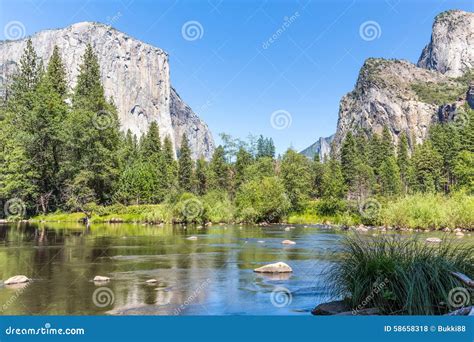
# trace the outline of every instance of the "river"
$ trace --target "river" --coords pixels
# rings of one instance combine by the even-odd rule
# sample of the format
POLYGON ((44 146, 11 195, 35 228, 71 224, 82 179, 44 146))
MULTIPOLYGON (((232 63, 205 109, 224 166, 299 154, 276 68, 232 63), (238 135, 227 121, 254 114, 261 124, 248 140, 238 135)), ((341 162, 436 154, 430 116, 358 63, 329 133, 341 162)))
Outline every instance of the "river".
POLYGON ((301 226, 273 225, 265 227, 255 226, 216 225, 208 227, 156 226, 136 224, 113 224, 93 225, 88 230, 81 224, 28 224, 0 225, 0 280, 22 274, 33 280, 21 285, 0 287, 0 310, 3 315, 206 315, 307 315, 315 305, 328 300, 330 293, 325 278, 326 268, 337 260, 344 232, 315 226, 301 226), (279 261, 285 262, 293 268, 293 273, 272 276, 253 272, 259 266, 279 261), (92 281, 96 275, 110 277, 110 282, 100 283, 92 281), (282 245, 284 239, 296 241, 295 245, 282 245), (198 239, 190 240, 191 235, 198 239), (157 282, 146 282, 153 279, 157 282))

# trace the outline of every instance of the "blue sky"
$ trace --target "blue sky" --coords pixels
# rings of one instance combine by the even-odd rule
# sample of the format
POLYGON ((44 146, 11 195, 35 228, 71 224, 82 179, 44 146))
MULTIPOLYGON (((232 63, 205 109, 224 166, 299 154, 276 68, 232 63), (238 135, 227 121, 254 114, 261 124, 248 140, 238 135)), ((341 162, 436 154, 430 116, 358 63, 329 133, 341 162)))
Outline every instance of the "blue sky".
POLYGON ((474 11, 474 1, 440 0, 317 1, 299 0, 252 1, 248 0, 179 1, 123 0, 79 1, 20 0, 12 1, 0 0, 0 39, 6 38, 3 29, 8 22, 20 20, 29 35, 43 29, 63 27, 79 21, 95 21, 107 23, 134 37, 164 49, 170 56, 172 83, 185 101, 206 121, 219 143, 218 133, 225 132, 244 139, 249 133, 269 136, 274 139, 279 153, 291 146, 298 150, 305 148, 321 136, 327 136, 335 132, 340 98, 353 88, 360 68, 367 57, 399 58, 416 62, 424 46, 429 40, 433 18, 438 13, 448 9, 459 9, 474 11), (197 29, 199 37, 183 33, 183 26, 188 22, 197 29), (274 119, 281 115, 292 120, 272 121, 272 115, 274 119), (364 24, 369 26, 366 34, 360 32, 364 24), (370 35, 370 27, 375 29, 375 36, 370 35))

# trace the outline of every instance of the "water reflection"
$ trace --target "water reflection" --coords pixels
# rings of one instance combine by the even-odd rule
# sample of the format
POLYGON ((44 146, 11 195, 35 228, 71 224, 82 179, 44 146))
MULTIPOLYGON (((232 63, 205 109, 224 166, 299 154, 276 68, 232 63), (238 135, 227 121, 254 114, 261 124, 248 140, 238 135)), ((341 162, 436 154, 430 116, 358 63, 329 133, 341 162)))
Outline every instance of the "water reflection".
POLYGON ((297 227, 288 231, 277 225, 268 227, 212 226, 199 229, 188 226, 186 230, 179 226, 151 226, 136 224, 93 225, 88 229, 81 225, 47 224, 20 224, 16 225, 0 225, 0 278, 4 280, 14 275, 23 274, 34 280, 30 283, 17 286, 0 286, 0 314, 94 314, 206 315, 237 314, 306 314, 309 309, 328 298, 328 291, 324 283, 323 270, 335 260, 342 235, 336 231, 311 227, 297 227), (265 275, 253 273, 253 268, 276 261, 287 262, 293 269, 293 274, 265 275), (280 307, 272 305, 270 296, 275 287, 285 287, 292 295, 291 304, 280 307), (100 305, 94 295, 102 287, 110 294, 100 305), (92 279, 97 275, 111 277, 109 282, 94 283, 92 279), (282 246, 281 241, 287 239, 296 241, 296 245, 282 246), (187 240, 188 236, 196 236, 198 240, 187 240), (148 283, 151 278, 157 282, 148 283))

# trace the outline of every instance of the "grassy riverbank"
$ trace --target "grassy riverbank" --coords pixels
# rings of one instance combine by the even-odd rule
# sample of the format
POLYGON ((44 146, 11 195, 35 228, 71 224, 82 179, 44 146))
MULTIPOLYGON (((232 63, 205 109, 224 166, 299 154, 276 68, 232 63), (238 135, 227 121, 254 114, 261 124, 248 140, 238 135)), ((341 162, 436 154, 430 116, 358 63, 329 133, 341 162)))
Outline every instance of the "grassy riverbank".
MULTIPOLYGON (((470 230, 474 228, 474 196, 458 193, 451 196, 433 195, 428 194, 414 195, 391 199, 371 199, 360 205, 354 202, 346 201, 329 202, 321 200, 308 202, 302 212, 282 214, 279 221, 294 224, 334 224, 348 226, 355 226, 360 224, 415 229, 421 228, 426 229, 462 228, 470 230)), ((199 197, 187 195, 174 202, 167 202, 157 205, 136 205, 128 206, 118 205, 106 206, 88 205, 87 212, 91 215, 90 219, 92 223, 111 222, 136 222, 157 224, 162 223, 187 223, 194 222, 200 224, 208 222, 217 223, 238 223, 242 222, 255 223, 245 218, 230 200, 206 196, 199 197)), ((74 213, 56 212, 51 214, 35 216, 31 219, 35 221, 68 222, 78 222, 85 217, 85 213, 74 213)))
POLYGON ((347 236, 344 242, 340 261, 329 269, 331 287, 335 298, 344 298, 355 313, 359 310, 370 308, 375 308, 384 314, 407 315, 423 315, 444 314, 464 306, 469 306, 470 302, 460 303, 454 291, 461 289, 465 286, 452 272, 459 272, 473 279, 474 275, 474 245, 455 244, 448 241, 433 245, 415 238, 406 238, 402 239, 396 236, 389 236, 374 238, 367 236, 347 236))

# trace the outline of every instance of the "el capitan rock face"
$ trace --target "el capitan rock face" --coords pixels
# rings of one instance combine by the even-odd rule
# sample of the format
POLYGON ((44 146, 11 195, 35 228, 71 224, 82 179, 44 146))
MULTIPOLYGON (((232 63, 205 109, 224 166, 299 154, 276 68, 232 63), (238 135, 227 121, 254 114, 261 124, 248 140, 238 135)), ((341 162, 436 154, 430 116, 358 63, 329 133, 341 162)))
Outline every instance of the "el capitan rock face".
MULTIPOLYGON (((146 132, 151 122, 157 121, 162 138, 167 135, 171 138, 175 150, 179 150, 182 133, 187 132, 193 157, 197 158, 201 155, 207 159, 211 158, 214 148, 213 137, 206 124, 184 103, 171 86, 168 57, 167 53, 160 49, 130 37, 108 26, 99 23, 81 22, 62 29, 40 31, 30 38, 38 55, 46 64, 56 44, 59 48, 68 74, 69 87, 74 87, 78 72, 78 68, 87 44, 91 44, 98 56, 105 93, 107 97, 112 97, 117 107, 122 131, 130 130, 139 137, 146 132)), ((0 42, 0 70, 2 70, 2 79, 8 78, 21 56, 26 45, 26 39, 0 42)))

